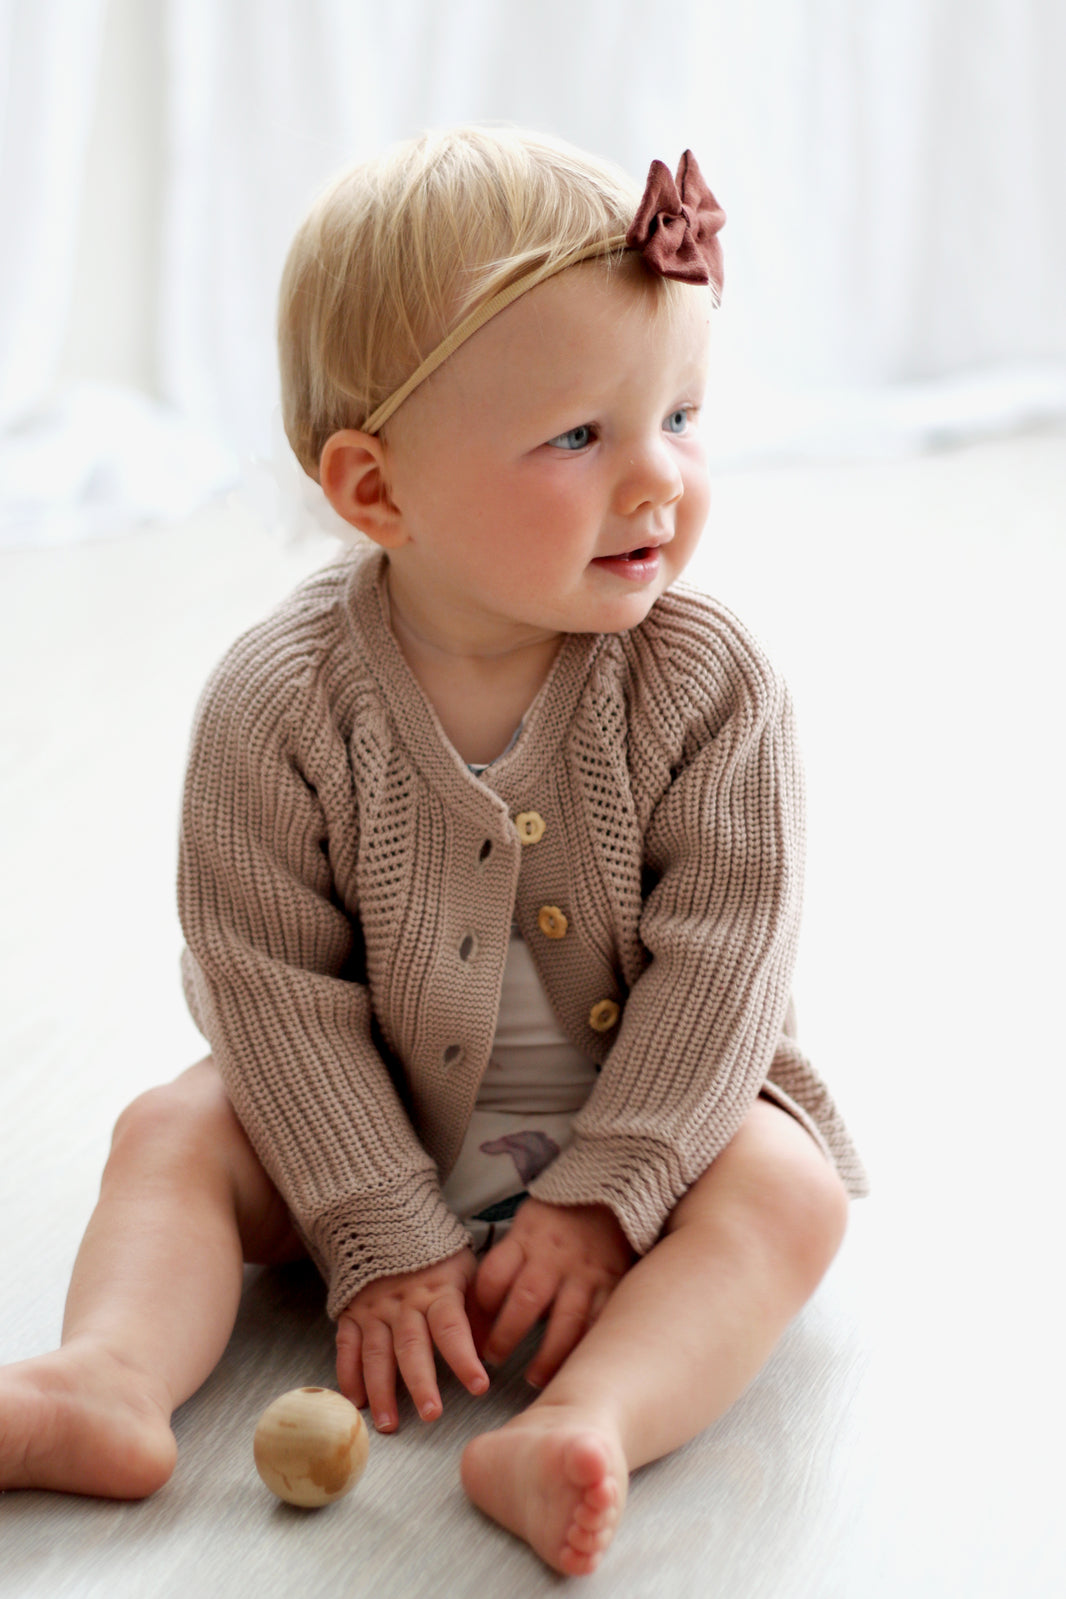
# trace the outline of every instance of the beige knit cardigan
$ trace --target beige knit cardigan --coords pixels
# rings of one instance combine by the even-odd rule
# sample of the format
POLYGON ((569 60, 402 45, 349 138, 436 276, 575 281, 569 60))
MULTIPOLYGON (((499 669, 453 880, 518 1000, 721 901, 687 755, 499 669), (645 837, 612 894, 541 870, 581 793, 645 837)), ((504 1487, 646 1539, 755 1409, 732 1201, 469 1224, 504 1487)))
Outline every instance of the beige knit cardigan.
POLYGON ((513 747, 476 779, 452 747, 403 659, 386 620, 385 559, 377 550, 350 556, 304 583, 270 618, 241 637, 212 676, 198 709, 185 788, 179 874, 187 994, 242 1123, 328 1283, 333 1316, 372 1278, 425 1266, 462 1248, 468 1234, 442 1200, 441 1185, 457 1156, 493 1042, 512 915, 517 921, 563 1031, 600 1069, 569 1146, 530 1186, 545 1202, 608 1204, 640 1253, 652 1246, 674 1204, 733 1136, 760 1090, 771 1093, 811 1130, 854 1194, 865 1190, 861 1165, 826 1090, 784 1029, 800 911, 803 841, 802 788, 787 692, 757 646, 726 609, 680 584, 660 599, 642 625, 623 635, 568 635, 513 747))

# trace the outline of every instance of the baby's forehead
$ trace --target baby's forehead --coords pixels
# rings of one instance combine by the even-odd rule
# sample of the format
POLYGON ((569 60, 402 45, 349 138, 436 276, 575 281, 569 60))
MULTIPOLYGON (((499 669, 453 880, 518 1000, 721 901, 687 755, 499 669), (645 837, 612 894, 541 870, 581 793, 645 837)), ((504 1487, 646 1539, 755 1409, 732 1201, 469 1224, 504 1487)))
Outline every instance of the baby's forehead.
POLYGON ((554 322, 570 330, 579 331, 585 325, 592 327, 604 319, 613 320, 620 318, 637 323, 658 324, 686 302, 686 287, 651 274, 634 257, 624 256, 619 260, 594 260, 573 266, 540 284, 519 300, 512 309, 544 322, 554 322))
POLYGON ((570 268, 523 295, 472 335, 416 390, 399 414, 402 431, 428 426, 442 442, 473 430, 523 450, 570 427, 603 420, 608 412, 669 409, 701 401, 706 378, 707 336, 712 302, 709 291, 693 285, 673 285, 678 294, 657 293, 627 275, 582 267, 570 268))
POLYGON ((649 380, 658 375, 673 382, 690 368, 700 371, 705 363, 711 301, 709 293, 687 285, 674 285, 681 293, 674 295, 621 276, 576 268, 538 287, 495 320, 495 338, 490 324, 480 355, 482 365, 495 366, 500 380, 519 386, 532 385, 539 393, 586 383, 649 380))
POLYGON ((609 271, 598 261, 571 268, 531 290, 487 325, 506 333, 515 347, 547 340, 570 346, 586 345, 613 331, 616 341, 639 339, 651 333, 660 334, 679 318, 688 323, 693 313, 702 316, 711 308, 709 294, 691 286, 672 284, 642 272, 639 278, 617 268, 609 271))

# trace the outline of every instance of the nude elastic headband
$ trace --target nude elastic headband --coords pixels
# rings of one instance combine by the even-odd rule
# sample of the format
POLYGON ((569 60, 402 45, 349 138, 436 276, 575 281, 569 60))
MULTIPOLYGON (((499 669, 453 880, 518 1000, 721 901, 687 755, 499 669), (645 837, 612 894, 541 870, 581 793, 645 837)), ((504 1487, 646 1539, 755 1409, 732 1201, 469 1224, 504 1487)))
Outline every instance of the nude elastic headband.
POLYGON ((532 270, 483 303, 460 322, 400 386, 368 418, 360 431, 375 435, 409 395, 456 350, 495 315, 540 283, 575 264, 626 249, 639 253, 647 267, 658 275, 696 284, 712 284, 720 296, 723 280, 721 249, 717 235, 726 217, 704 180, 691 150, 682 155, 675 179, 662 161, 652 161, 644 194, 629 230, 581 248, 559 260, 532 270))

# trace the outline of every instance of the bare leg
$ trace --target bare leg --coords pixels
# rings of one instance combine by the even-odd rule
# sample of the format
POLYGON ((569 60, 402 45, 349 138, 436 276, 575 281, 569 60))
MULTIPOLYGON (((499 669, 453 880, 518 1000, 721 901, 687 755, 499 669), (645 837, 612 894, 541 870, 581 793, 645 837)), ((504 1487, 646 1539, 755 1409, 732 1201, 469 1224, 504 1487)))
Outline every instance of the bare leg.
POLYGON ((463 1455, 463 1486, 481 1509, 527 1541, 552 1567, 572 1576, 595 1570, 622 1514, 629 1472, 679 1447, 725 1412, 762 1367, 786 1326, 813 1292, 844 1236, 847 1202, 841 1184, 803 1128, 780 1109, 760 1099, 732 1143, 677 1205, 661 1241, 620 1281, 599 1319, 530 1408, 503 1428, 474 1439, 463 1455))
POLYGON ((119 1117, 97 1204, 75 1263, 59 1351, 0 1371, 0 1487, 39 1487, 121 1498, 142 1498, 163 1484, 173 1471, 177 1447, 169 1425, 172 1411, 201 1385, 220 1358, 234 1324, 242 1286, 244 1259, 274 1259, 291 1252, 292 1237, 284 1207, 246 1141, 211 1062, 205 1060, 165 1087, 150 1090, 119 1117))

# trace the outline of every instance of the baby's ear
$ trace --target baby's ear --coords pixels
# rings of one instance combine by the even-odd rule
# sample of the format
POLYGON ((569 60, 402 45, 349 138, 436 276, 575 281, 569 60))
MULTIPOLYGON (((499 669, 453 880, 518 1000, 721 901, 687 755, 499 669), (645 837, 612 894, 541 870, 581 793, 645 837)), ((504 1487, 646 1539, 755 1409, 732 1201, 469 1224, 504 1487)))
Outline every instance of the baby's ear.
POLYGON ((393 548, 406 541, 401 521, 389 489, 385 451, 382 441, 376 436, 349 429, 336 432, 327 439, 319 459, 319 481, 330 504, 341 517, 384 548, 393 548))

